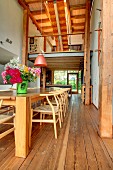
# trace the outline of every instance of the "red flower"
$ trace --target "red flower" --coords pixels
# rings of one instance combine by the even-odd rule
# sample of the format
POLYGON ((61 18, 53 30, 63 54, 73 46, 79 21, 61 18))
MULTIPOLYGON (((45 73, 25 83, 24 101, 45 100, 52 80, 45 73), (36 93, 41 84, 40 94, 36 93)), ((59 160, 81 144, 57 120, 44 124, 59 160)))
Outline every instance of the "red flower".
POLYGON ((14 69, 10 68, 9 67, 6 71, 6 75, 9 75, 11 78, 9 80, 11 84, 20 83, 23 81, 21 77, 21 74, 19 70, 15 68, 14 69))
POLYGON ((16 69, 10 69, 6 70, 7 74, 9 74, 11 76, 16 76, 20 77, 21 74, 19 70, 15 68, 16 69))

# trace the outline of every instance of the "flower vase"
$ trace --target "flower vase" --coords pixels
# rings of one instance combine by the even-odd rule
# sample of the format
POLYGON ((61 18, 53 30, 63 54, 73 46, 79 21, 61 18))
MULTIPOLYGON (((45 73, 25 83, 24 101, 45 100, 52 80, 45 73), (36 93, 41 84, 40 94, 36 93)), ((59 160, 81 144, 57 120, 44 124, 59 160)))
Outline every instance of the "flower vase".
POLYGON ((21 83, 17 83, 17 94, 26 94, 27 93, 28 81, 24 81, 21 83))

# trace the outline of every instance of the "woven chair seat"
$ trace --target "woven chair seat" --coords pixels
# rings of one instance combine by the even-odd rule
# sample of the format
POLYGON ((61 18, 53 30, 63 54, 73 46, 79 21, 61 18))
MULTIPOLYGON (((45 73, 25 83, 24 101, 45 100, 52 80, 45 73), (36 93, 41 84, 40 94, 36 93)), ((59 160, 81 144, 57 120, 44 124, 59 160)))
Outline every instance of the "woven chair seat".
MULTIPOLYGON (((48 105, 42 105, 38 107, 37 107, 32 111, 37 112, 41 112, 43 113, 48 112, 46 113, 52 112, 52 108, 48 105)), ((54 106, 55 113, 58 112, 58 107, 56 106, 54 106)))

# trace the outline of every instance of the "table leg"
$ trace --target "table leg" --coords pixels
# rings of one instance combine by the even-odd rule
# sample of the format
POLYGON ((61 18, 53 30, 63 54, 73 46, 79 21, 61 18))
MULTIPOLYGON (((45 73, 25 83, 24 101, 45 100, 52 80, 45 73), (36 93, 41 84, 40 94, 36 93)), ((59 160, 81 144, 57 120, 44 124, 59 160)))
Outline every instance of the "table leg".
POLYGON ((30 122, 31 106, 31 101, 29 97, 16 97, 16 110, 15 127, 15 156, 26 158, 27 154, 28 156, 29 150, 29 126, 30 122))

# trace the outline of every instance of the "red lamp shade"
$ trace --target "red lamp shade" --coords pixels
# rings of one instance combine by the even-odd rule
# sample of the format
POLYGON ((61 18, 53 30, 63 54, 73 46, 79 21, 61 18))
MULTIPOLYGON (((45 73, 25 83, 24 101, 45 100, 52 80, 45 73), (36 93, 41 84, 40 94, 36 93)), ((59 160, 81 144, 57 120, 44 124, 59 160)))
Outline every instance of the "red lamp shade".
POLYGON ((40 53, 41 54, 38 54, 37 58, 35 60, 34 66, 47 67, 47 65, 44 55, 40 53))

